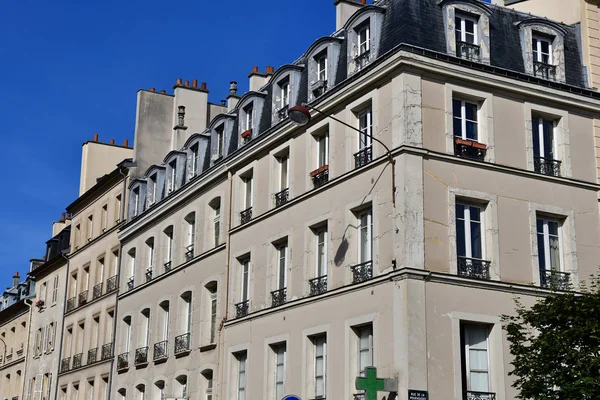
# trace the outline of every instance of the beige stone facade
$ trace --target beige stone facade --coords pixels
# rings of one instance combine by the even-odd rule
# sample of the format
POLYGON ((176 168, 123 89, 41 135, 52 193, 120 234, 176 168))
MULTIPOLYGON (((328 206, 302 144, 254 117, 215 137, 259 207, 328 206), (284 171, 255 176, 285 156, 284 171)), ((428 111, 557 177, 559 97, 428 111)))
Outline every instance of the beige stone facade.
POLYGON ((25 372, 27 365, 27 357, 28 335, 30 319, 30 310, 29 305, 25 303, 25 299, 21 301, 0 313, 0 342, 2 359, 0 362, 0 394, 3 398, 10 399, 18 398, 23 393, 25 372))

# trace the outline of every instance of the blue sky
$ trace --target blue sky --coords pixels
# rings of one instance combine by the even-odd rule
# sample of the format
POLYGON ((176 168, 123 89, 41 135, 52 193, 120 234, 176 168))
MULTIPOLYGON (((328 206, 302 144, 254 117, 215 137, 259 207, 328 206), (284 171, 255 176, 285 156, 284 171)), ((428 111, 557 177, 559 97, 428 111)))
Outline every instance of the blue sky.
POLYGON ((175 2, 160 0, 106 0, 93 2, 70 0, 21 0, 1 2, 0 10, 0 81, 3 94, 0 98, 0 156, 4 163, 3 194, 0 198, 0 286, 10 286, 12 274, 17 270, 23 276, 27 273, 29 260, 43 256, 46 242, 51 236, 51 224, 77 196, 80 168, 81 144, 98 133, 102 142, 114 138, 120 144, 126 138, 133 144, 136 92, 140 88, 172 91, 176 78, 205 80, 210 90, 209 101, 217 102, 227 95, 230 80, 238 81, 241 93, 248 90, 248 75, 255 64, 264 72, 266 65, 279 66, 296 60, 314 40, 335 31, 335 8, 332 0, 273 0, 251 1, 244 0, 214 1, 182 0, 175 2))

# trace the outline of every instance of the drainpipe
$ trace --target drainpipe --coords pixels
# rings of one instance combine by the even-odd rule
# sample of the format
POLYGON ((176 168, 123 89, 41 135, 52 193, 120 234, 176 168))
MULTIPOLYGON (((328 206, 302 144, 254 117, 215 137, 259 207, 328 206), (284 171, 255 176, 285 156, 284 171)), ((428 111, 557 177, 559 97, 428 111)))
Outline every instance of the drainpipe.
POLYGON ((6 343, 0 336, 0 340, 4 345, 3 355, 2 360, 2 364, 0 364, 0 365, 4 365, 6 362, 5 360, 7 347, 6 343))
MULTIPOLYGON (((64 312, 65 308, 63 308, 61 328, 60 331, 59 354, 58 365, 58 371, 57 376, 55 380, 55 384, 54 399, 58 399, 58 375, 61 371, 62 361, 64 336, 65 324, 65 314, 64 312)), ((70 249, 65 249, 67 250, 62 250, 60 254, 67 262, 66 274, 65 279, 65 286, 64 296, 63 307, 66 307, 66 305, 68 294, 68 287, 70 267, 70 262, 69 258, 65 254, 69 253, 70 249)), ((56 341, 56 337, 54 340, 56 341)))
MULTIPOLYGON (((23 376, 21 388, 21 393, 25 393, 25 379, 27 376, 27 361, 29 353, 29 334, 27 334, 27 343, 25 343, 25 365, 23 365, 23 376)), ((27 330, 31 332, 31 318, 33 315, 33 301, 30 299, 25 299, 25 303, 29 308, 29 322, 27 322, 27 330)), ((6 352, 6 346, 5 349, 6 352)))

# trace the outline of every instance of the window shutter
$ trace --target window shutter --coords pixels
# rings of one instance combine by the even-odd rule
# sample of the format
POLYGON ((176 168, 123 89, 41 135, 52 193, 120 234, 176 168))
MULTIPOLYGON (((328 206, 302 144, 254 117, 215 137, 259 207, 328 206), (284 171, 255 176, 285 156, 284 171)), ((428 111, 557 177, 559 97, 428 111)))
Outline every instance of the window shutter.
POLYGON ((27 389, 26 398, 28 400, 32 399, 31 398, 32 394, 33 385, 35 381, 35 378, 34 378, 28 381, 27 389))
POLYGON ((53 289, 52 299, 52 303, 56 303, 57 299, 57 295, 58 287, 59 276, 55 276, 54 280, 53 289))
POLYGON ((56 326, 57 322, 55 320, 52 325, 52 329, 50 333, 50 337, 51 337, 49 345, 50 349, 50 351, 53 351, 55 346, 54 343, 55 343, 56 331, 56 326))
POLYGON ((44 395, 44 400, 50 400, 51 389, 52 383, 52 376, 51 372, 48 376, 47 390, 45 394, 44 395))
POLYGON ((36 375, 35 382, 33 399, 31 400, 41 400, 42 391, 43 379, 43 375, 36 375))
POLYGON ((46 353, 48 348, 48 335, 49 327, 43 327, 43 336, 42 349, 42 353, 46 353))

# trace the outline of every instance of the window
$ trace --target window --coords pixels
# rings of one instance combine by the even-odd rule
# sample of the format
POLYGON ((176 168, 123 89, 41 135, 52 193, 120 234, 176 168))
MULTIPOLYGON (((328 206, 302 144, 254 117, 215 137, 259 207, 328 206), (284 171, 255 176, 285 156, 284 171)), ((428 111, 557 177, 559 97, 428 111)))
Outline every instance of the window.
POLYGON ((243 127, 244 125, 244 130, 252 130, 253 128, 253 111, 254 113, 253 107, 253 103, 249 103, 246 107, 243 108, 244 114, 244 122, 243 127))
POLYGON ((371 324, 366 325, 354 328, 357 340, 357 371, 360 376, 366 376, 366 367, 373 366, 374 362, 373 356, 374 352, 373 345, 373 328, 371 324))
POLYGON ((213 209, 214 217, 213 221, 214 237, 214 246, 218 246, 220 243, 220 233, 221 211, 221 207, 220 200, 219 198, 219 202, 215 204, 213 209))
POLYGON ((358 51, 359 49, 358 56, 368 53, 370 50, 370 29, 369 22, 367 19, 367 22, 357 28, 358 46, 358 51))
POLYGON ((279 82, 280 100, 279 108, 282 109, 286 108, 289 106, 290 94, 290 86, 289 79, 286 79, 280 83, 279 82))
POLYGON ((328 271, 327 270, 327 226, 319 229, 315 232, 316 256, 316 277, 320 277, 327 276, 328 271))
POLYGON ((43 282, 40 288, 40 292, 39 299, 44 301, 45 303, 47 296, 47 282, 43 282))
MULTIPOLYGON (((170 264, 172 261, 173 239, 173 226, 169 226, 164 230, 165 240, 165 264, 170 264)), ((172 266, 170 265, 165 265, 166 268, 170 268, 172 266)))
POLYGON ((188 396, 187 383, 187 375, 181 375, 176 378, 177 386, 178 386, 177 390, 181 398, 187 398, 188 396))
POLYGON ((313 337, 312 341, 314 348, 314 398, 326 398, 327 373, 327 345, 326 334, 313 337))
POLYGON ((146 240, 147 260, 146 272, 148 277, 148 272, 150 275, 150 279, 153 270, 154 260, 154 238, 148 238, 150 239, 146 240))
POLYGON ((467 140, 478 141, 478 117, 479 105, 475 103, 458 99, 453 99, 453 130, 454 136, 467 140))
POLYGON ((196 228, 195 213, 193 212, 188 214, 184 219, 187 225, 187 229, 185 253, 185 257, 186 261, 191 260, 195 254, 194 250, 195 246, 195 234, 196 228))
POLYGON ((216 133, 217 141, 217 159, 219 159, 223 157, 224 153, 224 125, 221 125, 215 129, 216 133))
POLYGON ((473 395, 478 395, 478 399, 487 400, 496 398, 490 391, 489 350, 489 327, 485 325, 465 324, 461 324, 462 362, 464 367, 463 372, 463 387, 467 392, 468 399, 473 395))
POLYGON ((456 203, 456 210, 457 248, 457 254, 460 263, 460 258, 467 259, 484 259, 484 253, 482 237, 483 227, 482 215, 483 211, 480 206, 463 203, 456 203))
POLYGON ((539 267, 541 271, 562 271, 561 255, 560 224, 558 221, 545 218, 538 217, 536 222, 537 228, 537 237, 538 251, 539 267))
POLYGON ((250 259, 248 258, 242 261, 241 287, 241 302, 245 302, 249 300, 250 273, 250 259))
POLYGON ((286 363, 286 342, 270 346, 273 351, 274 360, 273 376, 274 400, 278 400, 282 399, 285 395, 285 385, 286 363))
POLYGON ((253 192, 253 180, 252 171, 250 171, 241 177, 242 181, 242 191, 241 195, 242 203, 242 210, 240 213, 240 223, 242 224, 246 223, 252 219, 253 192))
POLYGON ((317 79, 320 81, 327 81, 327 54, 325 51, 324 53, 317 56, 315 62, 316 60, 317 70, 317 79))
POLYGON ((188 291, 182 294, 181 296, 183 307, 182 317, 181 321, 182 325, 181 330, 185 333, 191 333, 192 315, 192 293, 188 291))
POLYGON ((149 179, 149 183, 148 204, 150 205, 154 204, 157 200, 157 174, 152 174, 149 179))
POLYGON ((50 323, 47 329, 48 329, 48 343, 47 347, 48 351, 49 352, 53 351, 55 346, 54 344, 56 335, 56 324, 57 323, 54 322, 50 323))
POLYGON ((80 246, 79 245, 81 238, 81 225, 79 224, 77 224, 75 228, 74 245, 74 246, 76 249, 80 246))
POLYGON ((170 173, 168 185, 168 193, 170 193, 176 190, 177 169, 177 160, 174 160, 169 163, 169 169, 170 173))
POLYGON ((205 395, 204 400, 212 400, 213 398, 213 374, 212 370, 207 370, 202 372, 202 375, 205 381, 204 383, 205 391, 205 395))
POLYGON ((133 215, 134 217, 138 215, 140 211, 140 204, 139 187, 137 187, 132 190, 133 195, 133 215))
POLYGON ((52 383, 52 373, 48 373, 44 375, 43 388, 43 395, 46 400, 50 399, 52 383))
POLYGON ((358 259, 360 263, 370 262, 372 259, 372 248, 373 244, 372 227, 372 214, 371 209, 365 211, 360 213, 358 217, 358 259))
POLYGON ((91 380, 89 381, 88 382, 88 399, 90 400, 94 400, 94 382, 95 381, 91 380))
POLYGON ((199 146, 197 143, 192 146, 191 147, 191 172, 192 176, 196 176, 198 174, 199 170, 198 171, 199 165, 199 146))
POLYGON ((533 58, 534 62, 537 62, 549 65, 553 63, 552 54, 552 39, 541 35, 533 35, 532 40, 532 48, 533 58))
POLYGON ((217 282, 212 282, 206 285, 206 289, 208 296, 208 309, 207 311, 210 318, 209 330, 210 344, 216 343, 217 323, 217 282))
POLYGON ((534 168, 536 172, 548 175, 556 176, 560 176, 560 170, 561 162, 557 158, 555 135, 556 122, 553 120, 539 116, 540 117, 532 117, 534 168))
POLYGON ((282 290, 286 288, 287 274, 287 266, 288 248, 287 241, 286 243, 280 244, 277 249, 277 289, 282 290))
POLYGON ((370 107, 369 107, 358 113, 358 128, 364 134, 359 134, 359 141, 358 146, 359 150, 361 150, 371 146, 372 140, 372 111, 370 107))
POLYGON ((87 240, 90 241, 91 241, 93 234, 93 215, 91 215, 88 217, 87 230, 87 240))
POLYGON ((455 38, 457 43, 461 42, 471 44, 478 44, 477 29, 477 20, 475 17, 460 13, 456 13, 455 20, 455 38))
POLYGON ((161 325, 162 340, 164 341, 168 340, 169 334, 169 326, 170 306, 169 301, 164 301, 159 304, 159 306, 161 314, 161 325))
POLYGON ((329 135, 328 131, 321 135, 317 136, 316 141, 317 139, 317 168, 329 164, 329 135))
POLYGON ((237 360, 237 400, 246 400, 246 392, 247 378, 246 374, 247 360, 247 354, 245 350, 234 355, 237 360))
POLYGON ((162 380, 160 380, 154 383, 155 389, 155 395, 154 399, 159 400, 164 400, 165 398, 165 382, 162 380))
POLYGON ((105 232, 108 226, 108 205, 106 204, 102 206, 101 222, 101 226, 102 232, 105 232))
POLYGON ((289 178, 288 173, 289 155, 285 155, 278 158, 279 170, 279 190, 282 191, 288 188, 289 184, 288 180, 289 178))
POLYGON ((137 391, 138 391, 136 399, 139 400, 144 400, 146 399, 145 394, 145 385, 141 384, 140 384, 136 386, 137 391))
POLYGON ((115 201, 115 223, 119 223, 120 221, 121 206, 122 198, 120 194, 116 196, 115 201))
POLYGON ((140 333, 140 341, 141 347, 146 347, 149 345, 150 333, 150 309, 144 309, 141 313, 142 321, 140 333))

